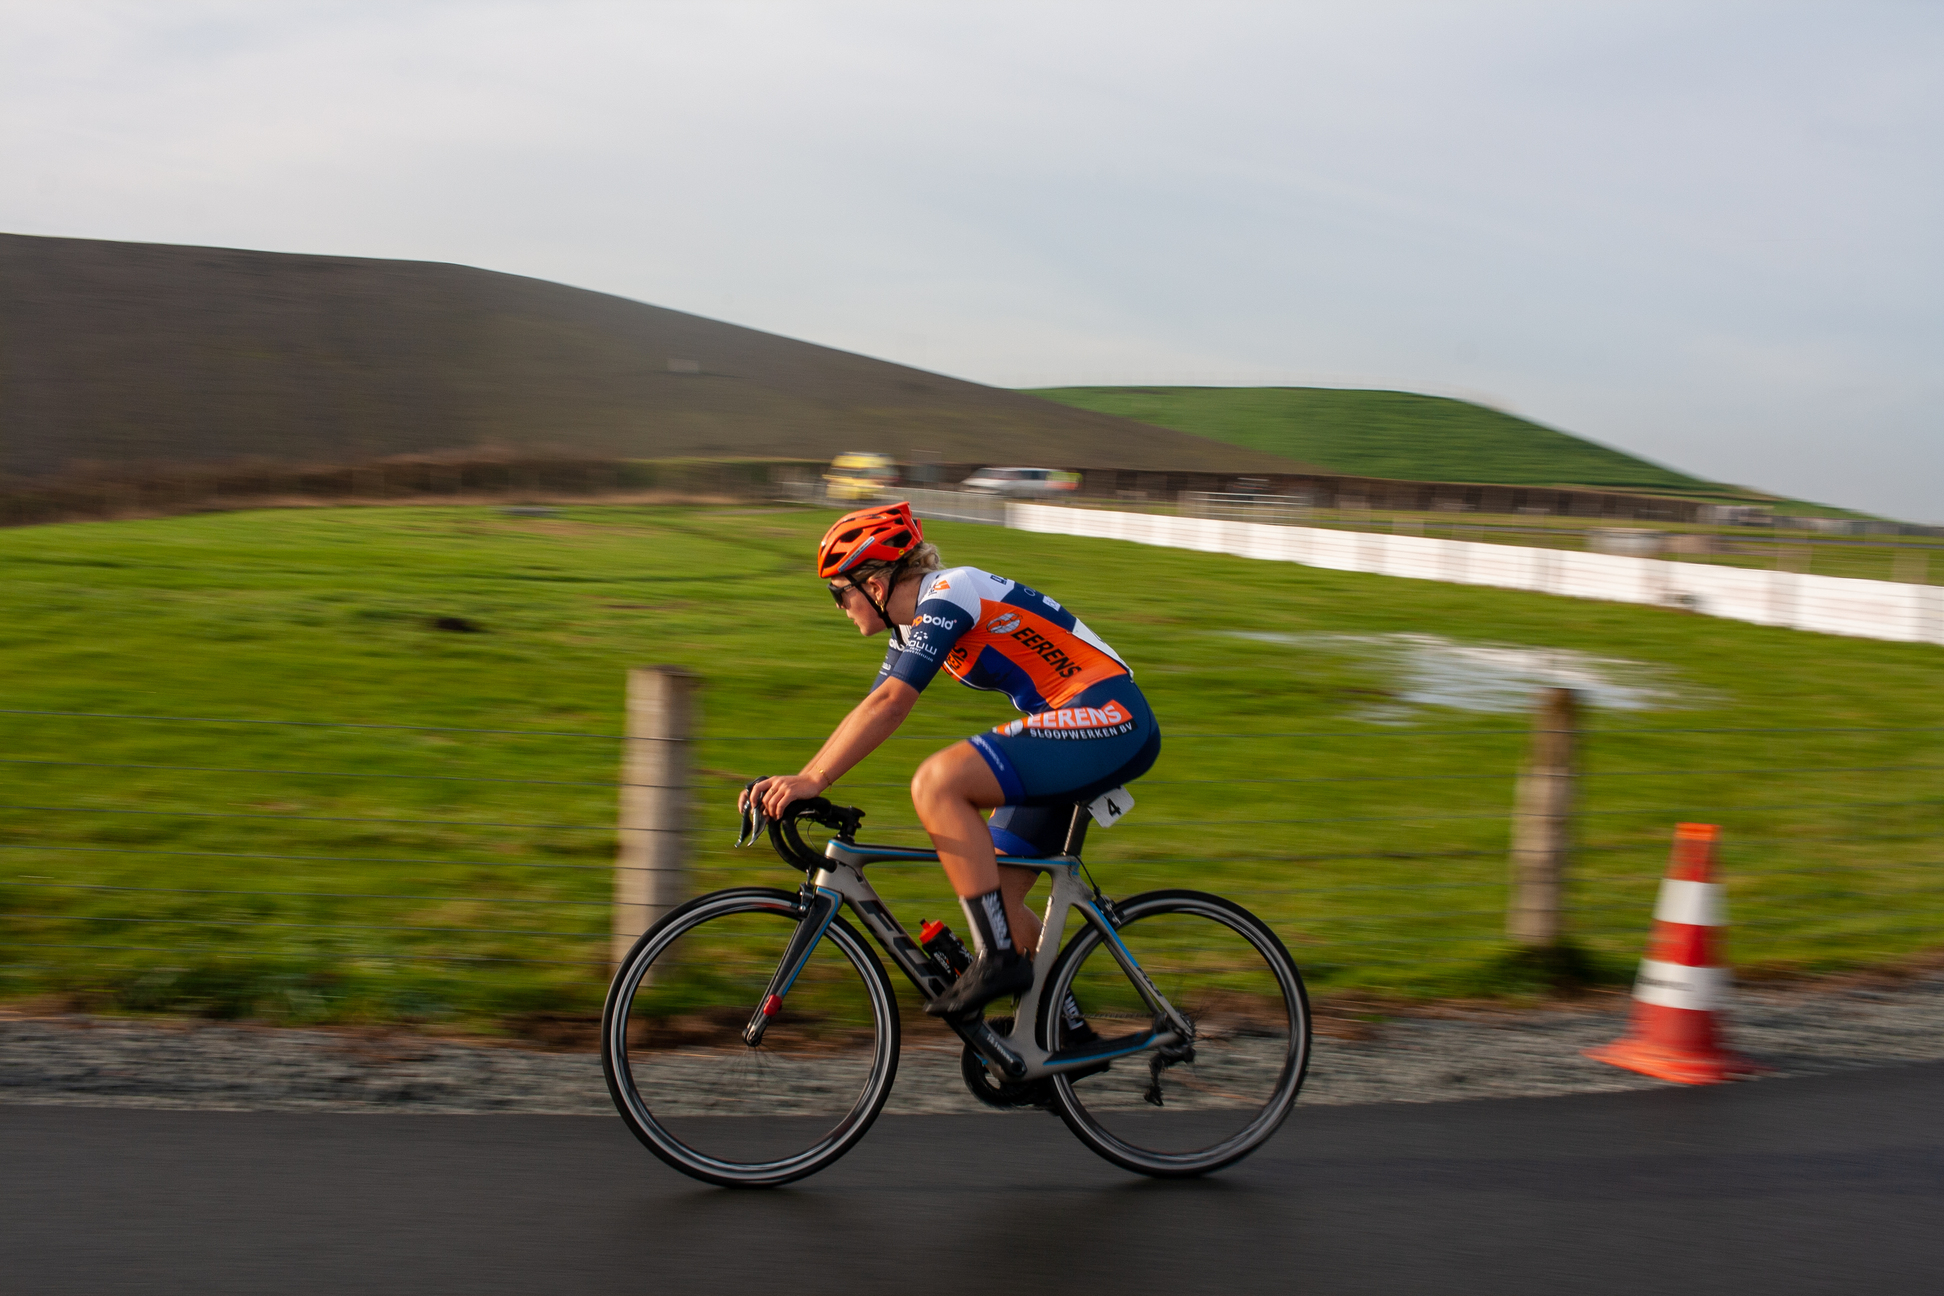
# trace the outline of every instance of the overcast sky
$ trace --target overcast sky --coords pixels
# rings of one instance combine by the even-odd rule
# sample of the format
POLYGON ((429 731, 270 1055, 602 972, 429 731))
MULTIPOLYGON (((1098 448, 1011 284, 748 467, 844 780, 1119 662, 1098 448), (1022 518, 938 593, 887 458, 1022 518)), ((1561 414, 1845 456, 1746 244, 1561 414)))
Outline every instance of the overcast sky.
POLYGON ((1466 3, 1395 4, 887 3, 103 3, 0 0, 0 228, 12 232, 451 261, 554 279, 999 385, 1167 383, 1365 385, 1470 396, 1710 477, 1926 521, 1944 517, 1944 4, 1466 3))

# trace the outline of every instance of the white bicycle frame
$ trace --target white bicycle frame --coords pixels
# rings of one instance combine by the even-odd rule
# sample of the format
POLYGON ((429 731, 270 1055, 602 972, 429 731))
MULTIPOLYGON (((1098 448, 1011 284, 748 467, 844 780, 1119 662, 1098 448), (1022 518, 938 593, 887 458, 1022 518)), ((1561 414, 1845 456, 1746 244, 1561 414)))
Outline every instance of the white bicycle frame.
MULTIPOLYGON (((1021 999, 1009 1031, 1003 1036, 978 1017, 947 1022, 998 1075, 1011 1082, 1031 1081, 1147 1050, 1182 1047, 1194 1040, 1193 1026, 1155 987, 1081 878, 1081 862, 1075 855, 1038 858, 1007 858, 1002 863, 1050 874, 1052 881, 1034 964, 1034 983, 1021 999), (1155 1017, 1150 1030, 1071 1050, 1049 1051, 1038 1042, 1036 1026, 1049 974, 1060 953, 1069 913, 1076 909, 1100 934, 1105 945, 1155 1017)), ((866 865, 876 862, 937 861, 936 851, 858 845, 832 839, 824 849, 826 864, 808 877, 805 915, 743 1037, 754 1046, 839 909, 847 904, 888 955, 929 1001, 944 993, 948 984, 930 958, 909 937, 863 874, 866 865)))

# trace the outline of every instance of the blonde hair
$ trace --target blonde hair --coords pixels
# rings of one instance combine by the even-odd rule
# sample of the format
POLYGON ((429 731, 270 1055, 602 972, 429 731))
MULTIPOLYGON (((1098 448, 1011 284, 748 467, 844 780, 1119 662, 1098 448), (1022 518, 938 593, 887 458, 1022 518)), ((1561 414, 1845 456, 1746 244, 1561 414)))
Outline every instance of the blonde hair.
POLYGON ((876 560, 860 563, 847 574, 860 583, 876 577, 887 577, 894 568, 901 568, 899 580, 943 569, 942 558, 936 546, 924 541, 898 562, 876 560))

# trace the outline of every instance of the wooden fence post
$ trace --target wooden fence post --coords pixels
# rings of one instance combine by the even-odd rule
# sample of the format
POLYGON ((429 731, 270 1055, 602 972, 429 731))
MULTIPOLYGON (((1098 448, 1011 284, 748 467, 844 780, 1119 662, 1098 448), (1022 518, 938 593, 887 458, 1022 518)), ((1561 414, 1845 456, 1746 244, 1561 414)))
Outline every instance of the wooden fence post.
POLYGON ((617 966, 641 934, 685 899, 686 881, 690 743, 697 716, 697 677, 673 665, 631 669, 627 692, 627 720, 619 794, 618 844, 612 924, 611 963, 617 966))
POLYGON ((1536 698, 1531 755, 1516 788, 1511 861, 1511 883, 1506 930, 1513 943, 1530 948, 1556 947, 1562 939, 1563 878, 1569 853, 1575 785, 1575 746, 1579 696, 1570 688, 1541 689, 1536 698))

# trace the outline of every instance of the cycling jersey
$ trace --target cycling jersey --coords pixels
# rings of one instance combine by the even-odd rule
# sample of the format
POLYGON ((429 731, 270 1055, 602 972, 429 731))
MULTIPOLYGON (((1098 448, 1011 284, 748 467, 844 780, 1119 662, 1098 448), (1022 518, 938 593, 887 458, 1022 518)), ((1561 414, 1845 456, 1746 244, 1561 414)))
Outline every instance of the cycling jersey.
POLYGON ((969 566, 927 574, 920 587, 917 613, 902 648, 894 641, 888 649, 873 689, 887 678, 899 678, 921 692, 941 667, 970 687, 1006 693, 1020 711, 1035 715, 1064 707, 1093 685, 1133 674, 1115 651, 1054 599, 1010 580, 969 566))
MULTIPOLYGON (((1115 651, 1054 599, 1012 581, 964 566, 926 575, 921 585, 916 615, 903 646, 891 643, 874 686, 896 677, 922 692, 941 668, 971 687, 1006 693, 1025 716, 968 739, 991 769, 1009 806, 1072 806, 1142 775, 1153 765, 1161 746, 1158 725, 1130 670, 1115 651)), ((1005 854, 1049 853, 1030 831, 1025 838, 1005 830, 1009 819, 995 816, 992 836, 1005 854)))

